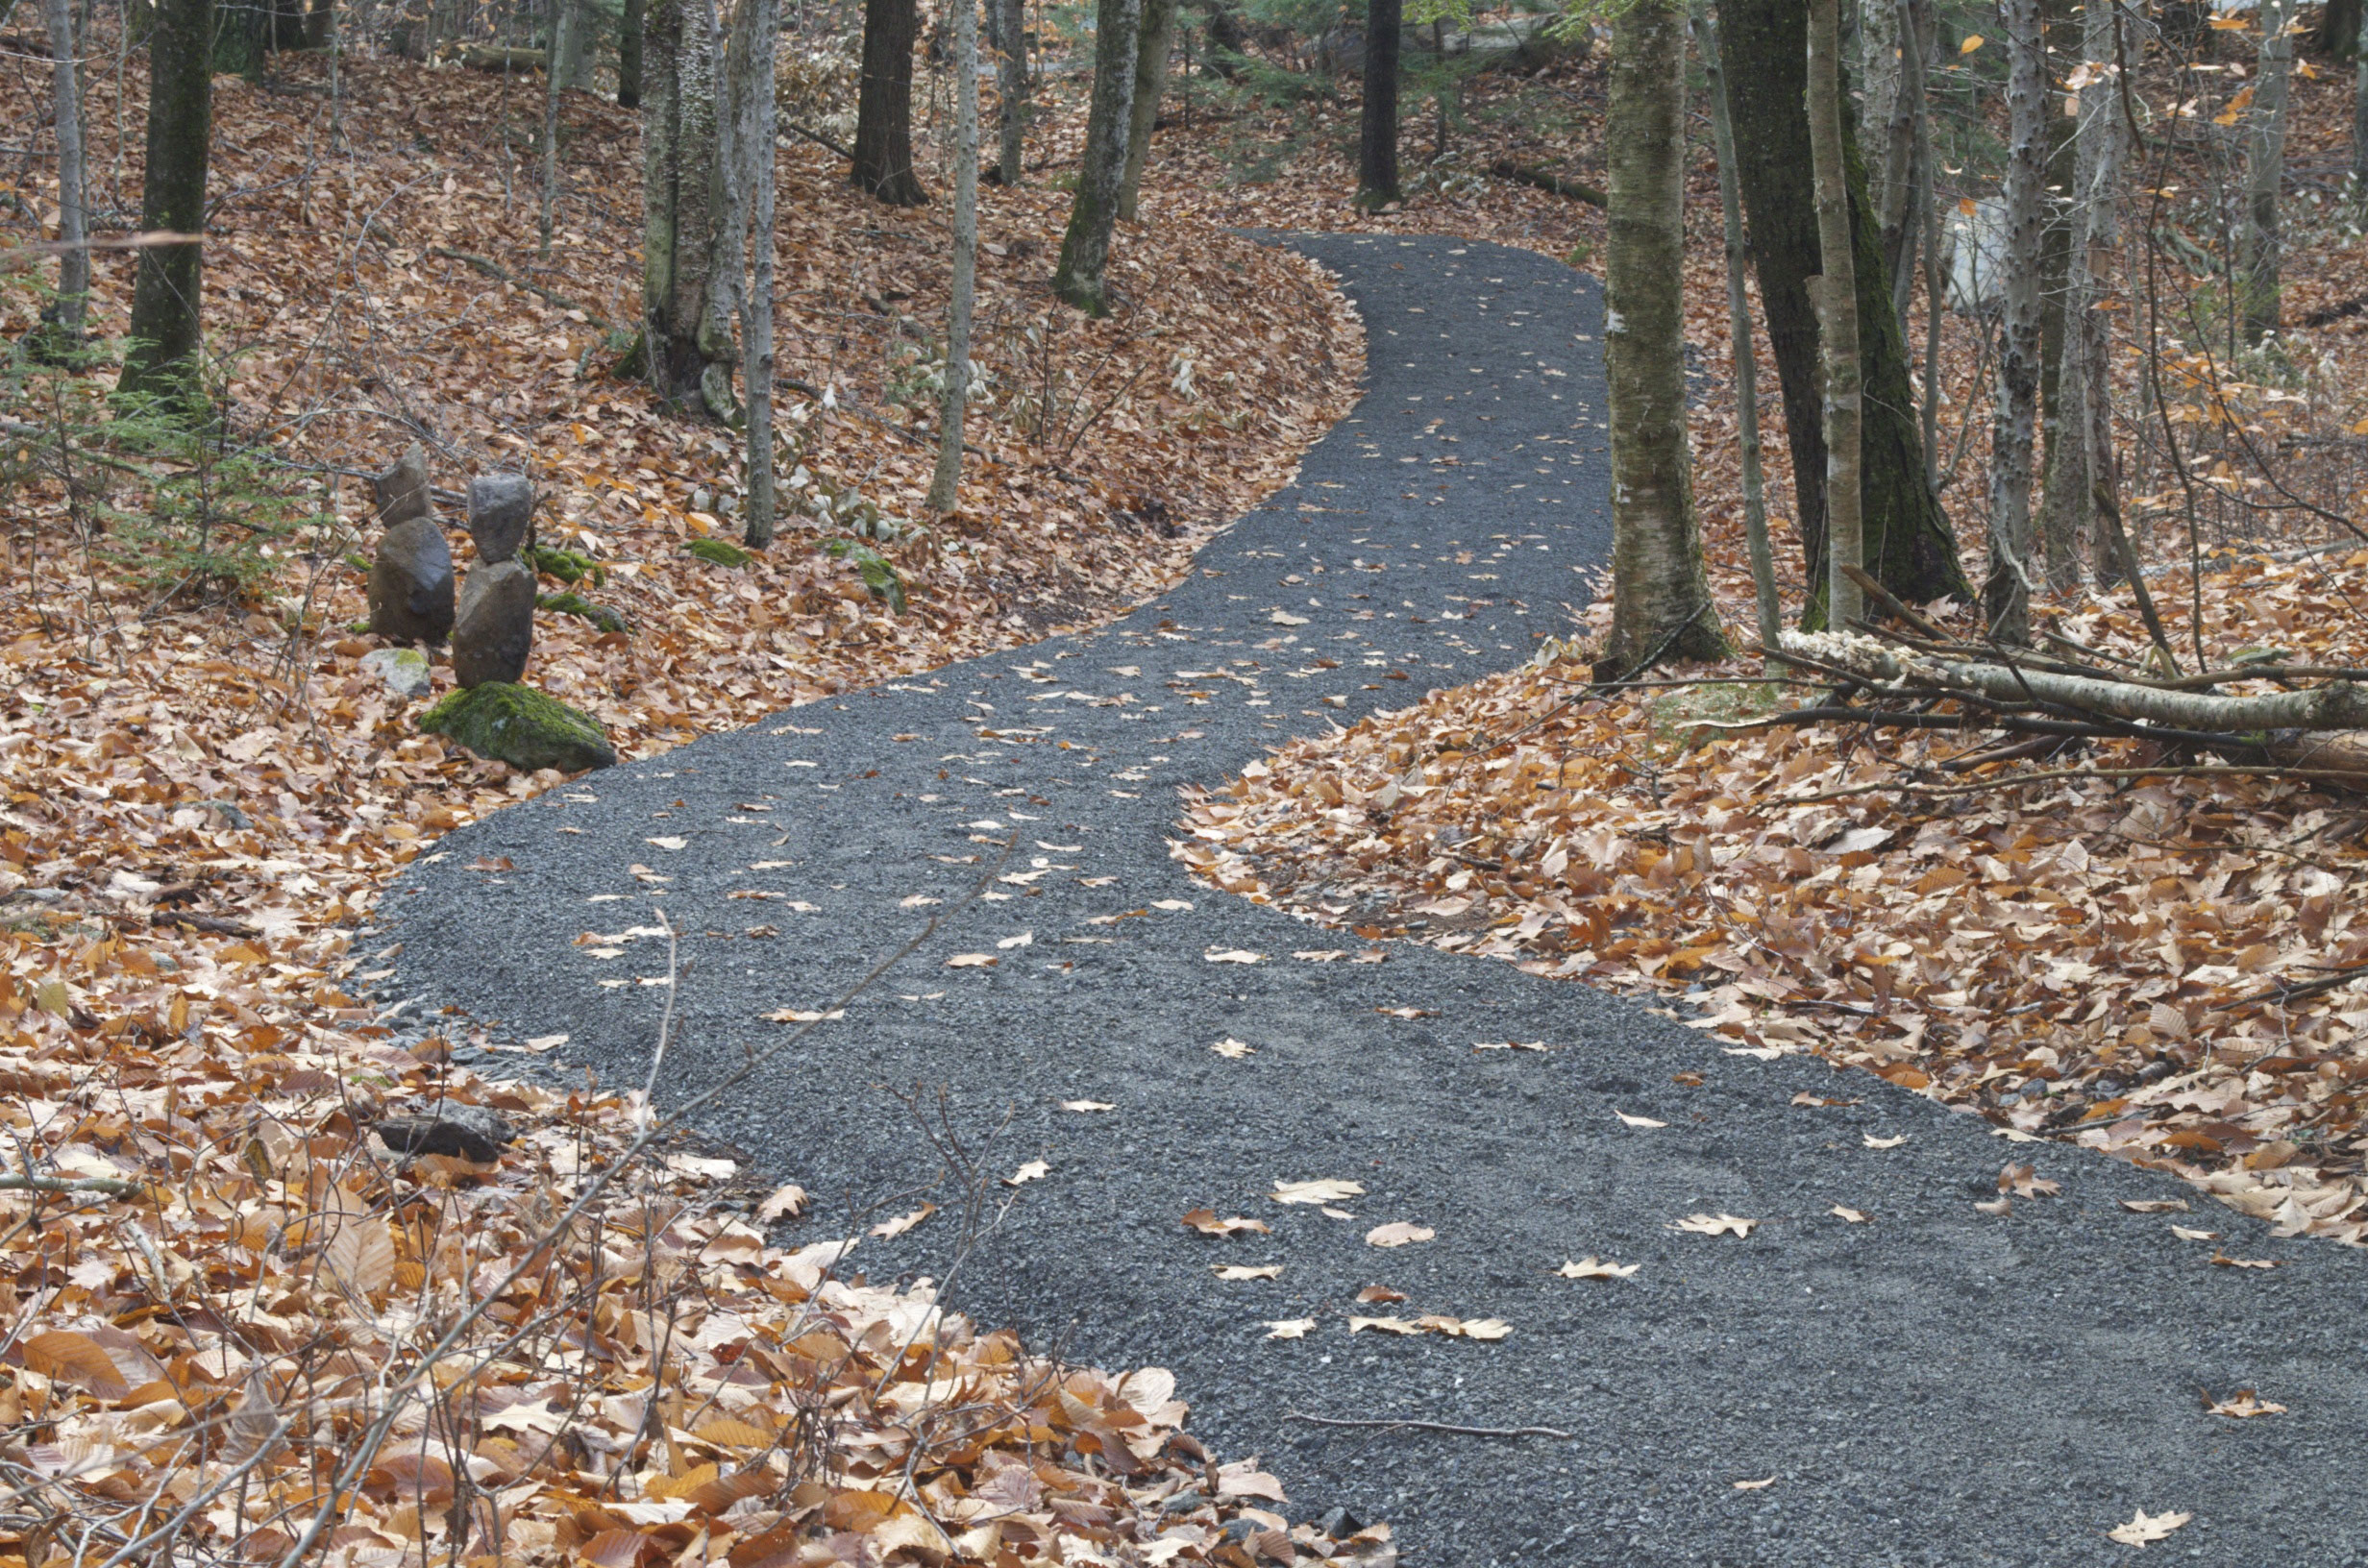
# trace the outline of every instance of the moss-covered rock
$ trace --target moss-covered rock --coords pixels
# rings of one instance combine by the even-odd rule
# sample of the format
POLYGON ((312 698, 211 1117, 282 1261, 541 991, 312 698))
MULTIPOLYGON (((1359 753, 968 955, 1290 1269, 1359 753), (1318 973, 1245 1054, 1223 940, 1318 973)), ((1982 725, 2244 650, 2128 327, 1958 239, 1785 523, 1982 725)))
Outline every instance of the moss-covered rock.
POLYGON ((530 772, 548 768, 572 772, 613 766, 617 755, 601 726, 588 716, 530 687, 504 682, 489 682, 471 689, 454 692, 421 717, 422 730, 441 734, 477 755, 530 772))
POLYGON ((732 568, 744 567, 754 558, 752 551, 721 538, 703 537, 689 540, 683 547, 686 551, 698 558, 712 564, 732 568))
POLYGON ((610 606, 588 600, 572 591, 556 594, 541 595, 537 600, 538 608, 548 612, 576 616, 586 621, 604 632, 629 634, 630 626, 622 613, 610 606))

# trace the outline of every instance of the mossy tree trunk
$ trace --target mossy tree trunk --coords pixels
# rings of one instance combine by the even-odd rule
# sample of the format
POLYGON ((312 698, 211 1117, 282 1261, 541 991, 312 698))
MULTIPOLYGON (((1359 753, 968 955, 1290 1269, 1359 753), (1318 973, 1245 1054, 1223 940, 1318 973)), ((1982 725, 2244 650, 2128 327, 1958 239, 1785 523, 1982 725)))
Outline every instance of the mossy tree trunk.
MULTIPOLYGON (((1807 281, 1820 272, 1807 113, 1807 12, 1800 0, 1722 0, 1719 41, 1735 121, 1738 169, 1766 327, 1779 374, 1810 591, 1803 625, 1825 624, 1827 456, 1823 431, 1817 327, 1807 281)), ((1887 588, 1912 603, 1949 595, 1971 598, 1947 521, 1927 480, 1903 333, 1892 306, 1879 230, 1845 105, 1843 149, 1850 181, 1863 404, 1861 473, 1864 565, 1887 588)))
POLYGON ((1685 163, 1685 17, 1678 0, 1633 0, 1615 16, 1606 129, 1609 170, 1605 337, 1612 450, 1614 619, 1601 669, 1618 679, 1667 658, 1717 658, 1729 651, 1707 585, 1700 536, 1692 510, 1683 359, 1683 186, 1685 163))
POLYGON ((643 36, 645 21, 645 0, 625 0, 618 39, 618 82, 616 101, 620 108, 638 109, 642 103, 643 36))
POLYGON ((1827 448, 1828 562, 1827 589, 1829 616, 1839 625, 1858 620, 1862 610, 1862 587, 1853 573, 1864 564, 1861 471, 1862 409, 1860 326, 1849 174, 1844 147, 1838 0, 1811 0, 1807 48, 1807 107, 1821 273, 1812 281, 1812 296, 1817 311, 1823 385, 1822 411, 1827 448))
MULTIPOLYGON (((158 0, 149 43, 151 73, 141 219, 142 230, 196 233, 204 229, 210 130, 211 54, 214 14, 212 0, 158 0)), ((192 244, 147 247, 138 252, 129 335, 132 341, 118 387, 123 391, 180 403, 197 399, 202 325, 202 247, 192 244)))
POLYGON ((1369 0, 1365 39, 1357 206, 1369 211, 1402 202, 1397 160, 1397 106, 1403 0, 1369 0))
POLYGON ((1119 204, 1119 216, 1132 222, 1138 215, 1140 184, 1166 84, 1176 21, 1178 0, 1143 0, 1128 138, 1119 204))
POLYGON ((1142 0, 1098 0, 1094 80, 1076 188, 1053 281, 1053 289, 1061 299, 1096 316, 1106 312, 1105 268, 1124 170, 1131 114, 1142 0))
POLYGON ((652 0, 647 12, 644 46, 644 351, 648 373, 660 399, 675 405, 699 405, 710 360, 702 344, 707 340, 718 150, 717 47, 711 10, 701 0, 652 0))
POLYGON ((911 145, 911 93, 918 17, 917 0, 865 0, 856 131, 850 176, 853 183, 881 201, 897 206, 925 206, 928 198, 916 174, 911 145))

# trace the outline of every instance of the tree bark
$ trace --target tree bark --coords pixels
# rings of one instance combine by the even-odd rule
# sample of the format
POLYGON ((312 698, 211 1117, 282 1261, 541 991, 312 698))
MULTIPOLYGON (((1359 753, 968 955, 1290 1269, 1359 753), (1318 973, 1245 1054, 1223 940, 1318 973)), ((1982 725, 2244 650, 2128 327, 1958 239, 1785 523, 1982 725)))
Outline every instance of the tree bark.
POLYGON ((1369 211, 1402 202, 1397 161, 1397 104, 1403 0, 1369 0, 1363 72, 1363 97, 1360 125, 1359 183, 1354 205, 1369 211))
POLYGON ((565 74, 562 63, 575 41, 572 36, 589 21, 571 0, 555 0, 551 44, 552 63, 545 75, 545 97, 540 154, 540 185, 538 218, 538 256, 549 257, 555 218, 557 171, 558 105, 565 74))
POLYGON ((955 192, 952 241, 952 275, 948 326, 946 372, 936 466, 926 503, 930 512, 941 515, 958 510, 977 248, 977 170, 979 147, 976 13, 977 0, 951 0, 954 11, 954 66, 956 73, 955 192))
POLYGON ((596 9, 588 0, 553 0, 551 78, 560 90, 582 90, 588 86, 598 33, 596 9))
POLYGON ((52 61, 55 135, 58 150, 60 265, 57 295, 53 308, 56 331, 65 346, 79 344, 83 336, 90 277, 90 254, 86 245, 87 234, 84 127, 78 75, 78 43, 71 0, 43 0, 42 8, 52 61))
POLYGON ((1142 14, 1128 138, 1118 215, 1132 222, 1138 215, 1140 184, 1166 84, 1177 12, 1177 0, 1142 0, 1142 14))
POLYGON ((2000 0, 2010 57, 2007 94, 2010 124, 2005 196, 2007 233, 1988 491, 1988 568, 1983 600, 1991 633, 2004 643, 2029 642, 2033 453, 2040 371, 2040 252, 2043 240, 2042 173, 2047 88, 2040 0, 2000 0))
POLYGON ((1029 115, 1028 77, 1025 26, 1025 0, 988 0, 998 8, 999 39, 999 182, 1008 189, 1022 185, 1024 176, 1024 136, 1029 115))
POLYGON ((2280 207, 2293 44, 2291 26, 2296 0, 2261 0, 2257 16, 2263 30, 2255 78, 2255 96, 2246 118, 2246 185, 2244 220, 2241 227, 2243 313, 2246 342, 2256 344, 2280 325, 2280 207))
MULTIPOLYGON (((151 81, 141 222, 143 230, 196 233, 204 229, 210 126, 212 0, 158 0, 150 40, 151 81)), ((198 377, 202 324, 202 248, 194 244, 141 248, 137 261, 129 334, 131 341, 118 390, 195 406, 202 398, 198 377)))
MULTIPOLYGON (((1720 46, 1735 121, 1738 173, 1765 321, 1782 391, 1810 591, 1803 625, 1823 625, 1826 600, 1826 453, 1820 399, 1818 332, 1806 281, 1820 270, 1805 99, 1807 18, 1800 0, 1721 0, 1720 46)), ((1949 595, 1971 598, 1947 524, 1928 480, 1900 325, 1891 310, 1876 213, 1867 198, 1845 107, 1843 143, 1850 177, 1864 404, 1862 431, 1862 519, 1867 568, 1891 593, 1912 603, 1949 595)))
POLYGON ((1052 284, 1057 296, 1095 316, 1106 313, 1104 273, 1124 166, 1130 122, 1141 0, 1098 0, 1095 71, 1076 189, 1052 284))
POLYGON ((1739 443, 1748 554, 1754 581, 1758 629, 1763 649, 1777 648, 1781 629, 1781 604, 1775 580, 1765 510, 1762 445, 1758 414, 1756 350, 1746 284, 1747 254, 1744 240, 1731 113, 1714 21, 1706 0, 1692 0, 1693 22, 1711 107, 1719 178, 1731 347, 1737 393, 1739 443))
POLYGON ((1700 536, 1692 510, 1684 380, 1683 240, 1685 26, 1678 0, 1631 0, 1615 20, 1606 126, 1609 190, 1604 337, 1610 413, 1613 510, 1614 623, 1599 671, 1616 679, 1668 658, 1713 659, 1729 651, 1707 584, 1700 536))
MULTIPOLYGON (((2069 587, 2071 554, 2084 537, 2090 542, 2098 580, 2112 581, 2126 570, 2115 541, 2097 524, 2100 506, 2118 510, 2118 473, 2112 444, 2109 325, 2100 304, 2120 236, 2118 211, 2123 119, 2115 81, 2084 67, 2075 75, 2078 108, 2063 303, 2064 320, 2056 412, 2048 442, 2041 519, 2051 582, 2069 587)), ((2111 61, 2117 58, 2117 8, 2098 4, 2084 11, 2083 61, 2111 61)))
POLYGON ((643 135, 644 159, 644 348, 649 375, 660 401, 676 406, 698 404, 709 363, 702 346, 708 315, 718 129, 716 66, 712 13, 703 0, 653 0, 646 16, 643 135))
POLYGON ((1844 149, 1838 0, 1811 0, 1806 44, 1806 105, 1812 149, 1813 189, 1822 273, 1812 283, 1819 331, 1823 387, 1822 409, 1827 449, 1828 608, 1834 625, 1848 625, 1862 613, 1862 591, 1850 573, 1863 565, 1862 451, 1862 398, 1855 246, 1850 208, 1850 184, 1844 149))
POLYGON ((2322 55, 2337 59, 2351 59, 2357 49, 2361 12, 2360 0, 2328 0, 2318 28, 2311 38, 2311 48, 2322 55))
POLYGON ((758 12, 751 31, 750 134, 742 150, 747 163, 753 266, 742 307, 748 446, 744 537, 752 546, 764 546, 774 537, 777 508, 774 445, 773 397, 777 355, 774 307, 777 191, 777 184, 776 67, 780 28, 779 0, 741 0, 758 12))
POLYGON ((925 206, 928 198, 914 170, 910 130, 913 59, 918 28, 917 0, 865 0, 857 122, 850 177, 855 184, 892 206, 925 206))
POLYGON ((2067 531, 2073 512, 2046 504, 2060 451, 2073 444, 2063 426, 2062 373, 2067 342, 2070 255, 2076 216, 2069 195, 2078 185, 2077 117, 2058 113, 2051 86, 2069 78, 2082 61, 2082 43, 2072 0, 2043 0, 2042 22, 2045 69, 2042 116, 2045 163, 2042 178, 2042 233, 2038 288, 2040 319, 2040 422, 2044 457, 2035 532, 2049 586, 2060 591, 2078 585, 2080 561, 2077 531, 2067 531))
POLYGON ((618 82, 616 102, 620 108, 638 109, 641 105, 645 0, 625 0, 618 39, 618 82))

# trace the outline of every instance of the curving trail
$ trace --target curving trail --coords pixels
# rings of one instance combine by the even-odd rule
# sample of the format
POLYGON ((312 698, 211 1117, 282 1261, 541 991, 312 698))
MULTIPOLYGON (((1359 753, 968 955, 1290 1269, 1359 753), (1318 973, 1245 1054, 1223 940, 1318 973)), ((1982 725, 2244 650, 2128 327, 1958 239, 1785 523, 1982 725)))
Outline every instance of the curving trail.
MULTIPOLYGON (((989 1159, 1048 1163, 960 1281, 956 1305, 1103 1366, 1170 1365, 1213 1450, 1266 1456, 1301 1520, 1336 1507, 1394 1521, 1409 1562, 1451 1568, 1565 1563, 2056 1565, 2125 1561, 2104 1532, 2139 1510, 2195 1514, 2158 1552, 2213 1563, 2368 1564, 2356 1464, 2368 1415, 2368 1259, 2282 1239, 2227 1210, 2138 1215, 2117 1200, 2186 1196, 2178 1183, 2064 1147, 2020 1146, 1883 1082, 1805 1060, 1753 1061, 1624 1001, 1414 945, 1372 965, 1294 959, 1293 952, 1361 945, 1196 885, 1168 854, 1179 784, 1221 782, 1274 741, 1517 661, 1566 620, 1608 545, 1596 288, 1537 255, 1440 240, 1336 235, 1293 242, 1340 272, 1368 322, 1370 384, 1356 412, 1307 455, 1299 482, 1207 546, 1187 583, 1115 625, 800 710, 588 779, 454 834, 382 904, 405 992, 461 1006, 521 1037, 567 1031, 567 1059, 639 1079, 659 1016, 662 944, 601 959, 573 940, 650 922, 649 868, 687 940, 675 1089, 776 1035, 768 1011, 817 1006, 921 920, 905 901, 966 890, 986 839, 1021 835, 1002 900, 975 905, 710 1127, 819 1199, 809 1232, 931 1178, 936 1162, 882 1086, 942 1083, 974 1129, 1014 1114, 989 1159), (1282 1420, 1287 1412, 1566 1430, 1573 1441, 1318 1429, 1282 1420), (1503 1319, 1502 1342, 1347 1332, 1349 1312, 1503 1319), (2063 1184, 2001 1219, 1975 1211, 2011 1156, 2063 1184), (1276 1180, 1355 1180, 1351 1221, 1267 1198, 1276 1180), (2291 1413, 2238 1422, 2206 1415, 2197 1395, 2253 1386, 2291 1413), (1204 1238, 1177 1223, 1198 1207, 1266 1219, 1272 1234, 1204 1238), (2167 1221, 2217 1230, 2232 1256, 2282 1261, 2273 1271, 2215 1267, 2167 1221), (1589 1253, 1641 1266, 1620 1282, 1556 1278, 1557 1265, 1589 1253), (1697 1211, 1761 1220, 1746 1239, 1672 1231, 1697 1211), (1381 1251, 1364 1233, 1397 1219, 1435 1229, 1433 1241, 1381 1251), (1282 1263, 1278 1281, 1219 1282, 1215 1262, 1282 1263), (1399 1307, 1353 1305, 1376 1282, 1406 1292, 1399 1307), (1480 1041, 1546 1041, 1549 1053, 1472 1050, 1480 1041), (1306 1318, 1305 1338, 1267 1339, 1266 1320, 1306 1318)), ((874 1274, 944 1272, 952 1237, 945 1216, 855 1255, 874 1274)))

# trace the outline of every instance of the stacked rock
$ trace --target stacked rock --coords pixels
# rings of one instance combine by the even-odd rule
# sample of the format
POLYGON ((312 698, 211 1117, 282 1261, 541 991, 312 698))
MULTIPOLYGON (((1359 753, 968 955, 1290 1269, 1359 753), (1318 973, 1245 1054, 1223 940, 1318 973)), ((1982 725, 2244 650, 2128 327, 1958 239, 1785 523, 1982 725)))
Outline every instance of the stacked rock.
POLYGON ((529 530, 534 497, 531 485, 524 476, 500 474, 474 478, 468 490, 468 526, 480 555, 460 595, 452 637, 455 676, 461 687, 470 688, 492 682, 515 683, 521 680, 531 650, 537 580, 533 569, 516 557, 529 530))
POLYGON ((446 538, 433 513, 424 449, 415 443, 385 472, 372 478, 374 501, 384 530, 374 558, 369 586, 370 630, 389 641, 409 644, 440 642, 454 630, 456 595, 453 563, 446 538))

